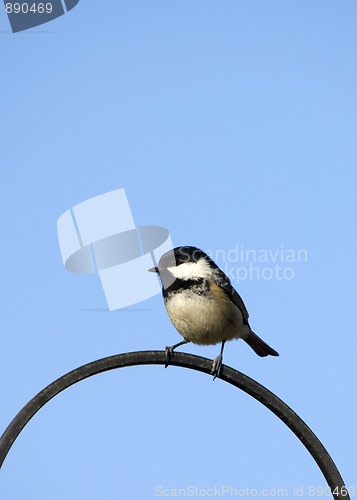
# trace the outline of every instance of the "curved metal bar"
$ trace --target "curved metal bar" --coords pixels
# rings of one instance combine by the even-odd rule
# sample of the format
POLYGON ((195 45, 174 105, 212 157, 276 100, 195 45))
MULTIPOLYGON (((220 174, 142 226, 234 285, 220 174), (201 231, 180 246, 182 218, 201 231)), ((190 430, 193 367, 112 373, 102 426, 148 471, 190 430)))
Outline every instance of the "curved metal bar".
MULTIPOLYGON (((310 453, 321 470, 330 488, 334 498, 350 499, 342 478, 336 466, 325 448, 313 432, 295 412, 273 393, 257 382, 240 372, 223 364, 218 378, 242 390, 260 402, 281 419, 292 431, 304 445, 310 453)), ((64 375, 49 385, 28 402, 16 416, 7 428, 0 439, 0 467, 16 438, 29 421, 45 404, 62 391, 74 384, 86 378, 109 370, 131 366, 156 364, 165 366, 167 359, 164 351, 140 351, 116 355, 100 359, 82 366, 64 375)), ((212 361, 206 358, 184 353, 176 352, 170 363, 175 366, 187 368, 209 374, 212 367, 212 361)))

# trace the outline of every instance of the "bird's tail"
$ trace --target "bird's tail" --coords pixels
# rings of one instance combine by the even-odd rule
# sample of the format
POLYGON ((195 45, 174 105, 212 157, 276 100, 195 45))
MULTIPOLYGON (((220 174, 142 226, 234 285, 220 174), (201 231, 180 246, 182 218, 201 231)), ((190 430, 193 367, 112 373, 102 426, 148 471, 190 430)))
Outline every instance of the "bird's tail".
POLYGON ((279 353, 272 348, 266 343, 257 335, 252 331, 250 331, 249 335, 245 338, 243 339, 255 352, 258 356, 265 357, 269 355, 275 356, 279 356, 279 353))

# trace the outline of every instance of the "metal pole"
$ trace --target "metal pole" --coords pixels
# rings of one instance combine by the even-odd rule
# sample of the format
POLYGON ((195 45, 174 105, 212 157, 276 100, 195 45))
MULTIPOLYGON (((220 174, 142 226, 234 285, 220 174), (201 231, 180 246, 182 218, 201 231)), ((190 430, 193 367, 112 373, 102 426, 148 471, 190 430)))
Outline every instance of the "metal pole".
MULTIPOLYGON (((304 445, 310 453, 321 470, 330 488, 334 498, 350 500, 347 489, 337 468, 327 451, 313 432, 295 412, 273 393, 257 382, 240 372, 223 364, 219 378, 242 390, 260 402, 281 419, 292 431, 304 445)), ((140 351, 116 355, 100 359, 82 366, 64 375, 49 385, 28 402, 16 416, 7 428, 0 439, 0 468, 16 438, 32 417, 49 401, 55 396, 72 385, 86 378, 109 370, 138 365, 165 365, 167 361, 164 351, 140 351)), ((184 353, 176 352, 169 364, 176 366, 192 369, 210 375, 212 361, 206 358, 184 353)))

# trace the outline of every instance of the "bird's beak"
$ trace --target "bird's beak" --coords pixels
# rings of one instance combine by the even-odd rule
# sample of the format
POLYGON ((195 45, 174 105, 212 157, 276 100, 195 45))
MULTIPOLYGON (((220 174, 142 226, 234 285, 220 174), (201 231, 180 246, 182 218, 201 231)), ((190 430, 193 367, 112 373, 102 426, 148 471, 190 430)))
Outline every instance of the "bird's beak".
POLYGON ((158 267, 154 267, 147 270, 150 272, 160 273, 159 272, 159 271, 158 267))

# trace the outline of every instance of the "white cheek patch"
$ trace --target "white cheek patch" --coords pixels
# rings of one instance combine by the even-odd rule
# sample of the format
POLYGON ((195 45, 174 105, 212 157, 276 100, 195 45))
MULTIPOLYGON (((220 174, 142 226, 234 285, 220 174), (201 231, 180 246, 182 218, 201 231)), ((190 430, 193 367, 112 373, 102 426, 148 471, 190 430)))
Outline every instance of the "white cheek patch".
POLYGON ((183 263, 177 266, 167 267, 168 271, 176 278, 184 280, 196 280, 202 278, 208 278, 212 274, 210 266, 208 262, 204 258, 200 258, 198 262, 191 262, 183 263))

